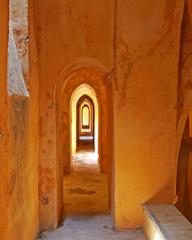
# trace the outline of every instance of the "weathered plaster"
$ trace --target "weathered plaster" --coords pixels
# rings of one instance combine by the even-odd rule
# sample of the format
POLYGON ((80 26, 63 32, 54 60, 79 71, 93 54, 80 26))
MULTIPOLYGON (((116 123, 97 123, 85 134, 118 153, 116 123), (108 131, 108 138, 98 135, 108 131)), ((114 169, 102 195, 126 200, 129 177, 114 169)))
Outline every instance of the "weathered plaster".
MULTIPOLYGON (((35 60, 34 45, 32 45, 29 52, 33 52, 30 62, 31 69, 29 76, 28 82, 31 92, 30 98, 15 94, 8 98, 7 95, 7 84, 8 80, 7 75, 3 76, 3 81, 0 81, 3 85, 1 89, 4 89, 6 98, 2 98, 0 97, 0 101, 3 99, 4 103, 2 111, 6 120, 3 128, 7 128, 7 132, 3 131, 4 136, 6 136, 7 145, 3 147, 1 146, 0 151, 3 150, 4 156, 8 155, 2 166, 3 173, 4 174, 0 174, 1 182, 6 184, 5 193, 0 195, 5 197, 6 205, 1 205, 5 208, 1 210, 2 223, 6 224, 1 232, 1 238, 7 240, 17 239, 22 240, 27 239, 32 240, 36 238, 38 233, 38 177, 37 158, 38 154, 37 147, 38 121, 37 123, 38 90, 38 80, 34 65, 35 60), (4 211, 8 216, 8 221, 3 215, 4 211), (4 179, 3 175, 8 177, 4 179), (9 104, 7 107, 7 101, 9 104)), ((2 2, 3 10, 1 16, 5 17, 6 11, 8 15, 8 9, 5 9, 6 4, 2 2)), ((4 69, 4 73, 6 73, 7 67, 7 59, 5 58, 5 63, 2 62, 1 69, 4 69)), ((7 42, 2 48, 7 53, 3 57, 7 56, 8 50, 7 42)), ((3 30, 4 38, 9 26, 6 25, 7 29, 3 30)), ((15 10, 17 9, 18 5, 14 4, 15 10)), ((33 39, 33 34, 31 31, 31 36, 33 39)), ((30 15, 30 24, 32 19, 30 15)))
POLYGON ((1 6, 0 11, 0 47, 1 51, 0 58, 0 110, 1 108, 0 115, 0 157, 1 161, 0 176, 0 209, 1 217, 2 221, 0 221, 0 230, 2 239, 9 239, 9 229, 10 221, 9 217, 10 197, 8 192, 9 176, 9 156, 8 149, 9 151, 8 144, 9 139, 8 128, 8 107, 7 84, 7 60, 8 38, 8 0, 1 0, 0 3, 1 6))
POLYGON ((117 228, 125 228, 129 227, 133 228, 141 226, 143 218, 141 204, 147 202, 175 203, 176 197, 175 185, 176 179, 175 169, 176 161, 175 157, 176 133, 176 116, 177 88, 179 53, 180 37, 180 29, 183 12, 183 1, 168 0, 158 1, 149 0, 147 1, 118 1, 117 8, 117 40, 116 44, 117 50, 117 78, 119 90, 115 91, 114 100, 114 136, 115 168, 114 172, 115 176, 115 220, 117 228))

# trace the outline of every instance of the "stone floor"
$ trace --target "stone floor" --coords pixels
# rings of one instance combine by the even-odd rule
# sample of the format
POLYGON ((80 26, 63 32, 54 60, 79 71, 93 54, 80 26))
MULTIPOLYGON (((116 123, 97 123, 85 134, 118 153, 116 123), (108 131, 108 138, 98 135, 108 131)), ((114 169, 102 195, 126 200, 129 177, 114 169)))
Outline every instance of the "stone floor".
POLYGON ((112 227, 111 220, 110 216, 105 215, 101 215, 99 216, 85 216, 71 217, 66 219, 64 225, 57 230, 53 232, 47 232, 43 233, 40 239, 45 240, 145 240, 142 230, 128 231, 116 232, 112 227))
POLYGON ((73 156, 73 168, 72 172, 68 175, 64 177, 64 210, 66 216, 77 215, 85 215, 107 213, 109 212, 108 201, 108 189, 107 176, 99 172, 99 168, 97 162, 97 155, 92 152, 81 152, 73 156))
POLYGON ((72 172, 81 172, 86 173, 84 172, 91 173, 99 173, 98 155, 98 154, 90 150, 88 151, 82 151, 78 152, 75 154, 73 154, 72 159, 73 164, 72 168, 72 172))
POLYGON ((99 172, 99 168, 97 162, 97 156, 92 152, 81 152, 73 156, 73 169, 70 175, 64 176, 64 201, 65 215, 67 216, 63 225, 55 231, 42 233, 39 239, 46 240, 117 240, 144 240, 144 236, 141 230, 117 232, 113 229, 110 216, 101 214, 102 213, 108 213, 108 192, 107 177, 99 172))

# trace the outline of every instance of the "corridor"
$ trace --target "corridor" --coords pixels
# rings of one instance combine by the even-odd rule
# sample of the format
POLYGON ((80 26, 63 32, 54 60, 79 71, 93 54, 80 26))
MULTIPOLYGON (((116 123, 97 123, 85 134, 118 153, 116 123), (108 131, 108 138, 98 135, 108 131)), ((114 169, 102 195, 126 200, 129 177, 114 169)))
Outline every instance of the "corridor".
POLYGON ((99 172, 98 159, 97 154, 91 151, 81 151, 73 155, 73 165, 71 173, 64 177, 64 205, 66 216, 66 218, 62 226, 55 231, 45 232, 39 235, 39 240, 61 240, 65 239, 70 240, 94 240, 98 239, 123 240, 129 239, 132 240, 144 240, 144 236, 141 230, 116 232, 113 227, 111 215, 109 215, 108 200, 108 189, 107 176, 99 172))
POLYGON ((70 240, 95 240, 99 239, 104 240, 117 240, 145 240, 142 230, 116 232, 113 227, 111 215, 109 215, 108 198, 108 189, 107 176, 99 172, 98 156, 95 152, 89 151, 81 151, 74 154, 72 158, 72 169, 70 174, 64 177, 64 206, 66 218, 62 226, 55 231, 45 232, 39 235, 39 240, 61 240, 65 239, 70 240))
POLYGON ((145 233, 146 240, 192 240, 192 96, 192 0, 141 0, 137 1, 97 0, 0 0, 0 117, 0 158, 1 162, 0 175, 0 240, 106 240, 143 240, 145 233))

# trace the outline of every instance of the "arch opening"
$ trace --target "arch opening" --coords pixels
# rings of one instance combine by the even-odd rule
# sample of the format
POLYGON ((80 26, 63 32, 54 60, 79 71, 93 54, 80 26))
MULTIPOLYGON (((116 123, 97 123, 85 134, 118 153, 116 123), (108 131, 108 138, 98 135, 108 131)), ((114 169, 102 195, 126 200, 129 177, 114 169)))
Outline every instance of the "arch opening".
POLYGON ((77 155, 81 156, 86 153, 86 157, 85 162, 88 165, 95 165, 95 167, 99 169, 98 156, 99 126, 99 109, 97 97, 95 90, 91 86, 87 84, 81 84, 73 91, 70 102, 70 119, 71 127, 70 125, 71 133, 71 167, 74 168, 75 160, 77 157, 77 155))
POLYGON ((56 156, 58 167, 58 196, 62 196, 58 200, 58 214, 62 209, 65 216, 82 214, 80 215, 93 214, 108 213, 111 206, 112 186, 113 137, 113 130, 112 126, 113 122, 112 87, 111 82, 105 82, 106 71, 96 65, 92 67, 78 67, 72 70, 70 68, 70 73, 63 72, 57 83, 55 94, 55 108, 56 140, 56 156), (79 149, 78 139, 82 140, 86 135, 91 140, 92 144, 91 149, 89 143, 89 151, 82 153, 79 149), (86 194, 82 194, 81 191, 85 192, 92 192, 91 197, 86 198, 86 194), (85 110, 87 116, 83 116, 83 110, 85 110), (78 154, 81 159, 73 157, 78 154), (83 167, 80 166, 83 161, 83 167), (75 189, 75 194, 72 193, 75 189))
POLYGON ((77 122, 76 120, 77 131, 76 138, 77 146, 77 150, 80 150, 84 148, 87 150, 93 150, 95 149, 94 145, 95 141, 95 111, 94 104, 91 98, 85 95, 79 99, 76 109, 77 122))

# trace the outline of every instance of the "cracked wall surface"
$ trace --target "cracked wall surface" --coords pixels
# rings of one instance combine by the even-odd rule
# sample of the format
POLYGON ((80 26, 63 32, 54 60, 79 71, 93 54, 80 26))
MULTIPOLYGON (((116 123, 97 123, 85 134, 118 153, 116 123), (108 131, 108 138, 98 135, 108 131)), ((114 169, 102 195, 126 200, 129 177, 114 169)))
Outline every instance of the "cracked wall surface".
POLYGON ((131 227, 129 228, 139 227, 142 223, 142 213, 141 204, 146 202, 155 203, 174 203, 176 200, 175 184, 176 180, 176 161, 175 157, 176 145, 176 129, 177 111, 176 107, 177 101, 177 88, 181 21, 182 21, 184 1, 167 0, 159 1, 125 1, 117 6, 117 39, 116 43, 117 51, 117 71, 118 89, 120 90, 115 92, 114 136, 115 156, 115 211, 116 226, 120 228, 131 227))

